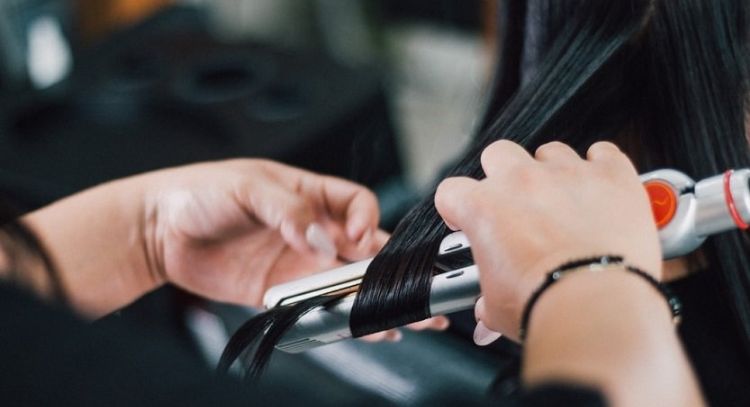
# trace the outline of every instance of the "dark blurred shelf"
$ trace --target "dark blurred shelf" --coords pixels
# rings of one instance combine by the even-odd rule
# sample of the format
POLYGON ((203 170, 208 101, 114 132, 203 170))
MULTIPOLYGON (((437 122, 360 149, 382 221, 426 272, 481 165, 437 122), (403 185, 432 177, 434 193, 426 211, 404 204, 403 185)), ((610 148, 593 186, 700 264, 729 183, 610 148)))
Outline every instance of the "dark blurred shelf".
POLYGON ((44 93, 0 96, 0 144, 0 185, 33 206, 104 181, 145 171, 199 161, 239 157, 264 157, 351 179, 373 186, 401 174, 401 163, 388 108, 377 70, 344 68, 323 55, 286 51, 252 43, 222 43, 211 36, 195 12, 177 9, 162 14, 105 42, 78 57, 74 74, 64 83, 44 93))

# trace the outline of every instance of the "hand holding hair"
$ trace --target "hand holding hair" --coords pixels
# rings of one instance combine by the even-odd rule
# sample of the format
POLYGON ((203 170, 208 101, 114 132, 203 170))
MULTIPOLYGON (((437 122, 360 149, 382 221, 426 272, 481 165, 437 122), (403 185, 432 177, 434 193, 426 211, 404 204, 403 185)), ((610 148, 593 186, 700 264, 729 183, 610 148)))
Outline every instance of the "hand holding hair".
POLYGON ((379 215, 376 197, 365 188, 345 180, 316 174, 266 160, 239 159, 219 162, 203 163, 149 173, 105 184, 72 196, 28 215, 24 218, 38 234, 57 266, 64 289, 73 307, 92 316, 100 316, 123 306, 167 281, 210 299, 257 306, 267 286, 333 266, 341 260, 356 260, 370 256, 379 250, 388 236, 377 228, 379 215))
POLYGON ((368 189, 345 180, 316 174, 267 160, 234 160, 221 163, 200 164, 186 168, 166 171, 146 194, 147 246, 156 266, 157 277, 209 298, 228 302, 258 306, 267 287, 337 265, 341 260, 348 261, 360 260, 377 252, 388 237, 378 229, 379 214, 376 197, 368 189))
MULTIPOLYGON (((375 195, 360 185, 338 178, 316 174, 267 160, 234 160, 223 163, 199 165, 189 174, 183 169, 175 170, 152 189, 146 203, 157 222, 149 226, 154 231, 153 254, 161 256, 162 273, 166 280, 212 299, 255 306, 260 305, 264 292, 271 286, 309 274, 372 256, 380 250, 388 238, 386 233, 378 229, 379 212, 375 195)), ((412 329, 446 329, 448 322, 447 318, 440 316, 410 325, 412 329)), ((362 338, 369 341, 397 340, 402 336, 396 329, 376 333, 362 338)))
POLYGON ((516 339, 521 311, 532 291, 543 281, 545 273, 568 261, 600 254, 618 254, 624 256, 628 262, 652 273, 658 279, 661 274, 661 260, 657 230, 653 222, 648 198, 633 166, 625 155, 612 143, 595 143, 588 151, 587 160, 581 159, 575 151, 560 142, 542 145, 533 157, 517 144, 507 141, 497 141, 482 153, 481 162, 487 178, 480 181, 468 178, 453 178, 445 180, 438 188, 435 201, 438 211, 447 222, 465 231, 475 248, 475 258, 482 273, 481 280, 483 286, 496 287, 484 293, 484 306, 477 310, 478 317, 489 328, 516 339))
MULTIPOLYGON (((483 297, 477 304, 477 316, 488 328, 513 338, 518 338, 521 314, 531 295, 543 282, 547 273, 572 260, 601 255, 621 255, 629 263, 649 272, 656 279, 661 278, 661 259, 658 237, 645 191, 632 164, 614 144, 601 142, 592 145, 584 160, 568 146, 557 142, 541 146, 532 158, 520 145, 507 141, 497 141, 484 150, 481 161, 487 177, 479 181, 467 178, 449 178, 439 186, 435 199, 436 208, 446 222, 464 231, 472 243, 472 252, 479 268, 483 297)), ((699 405, 702 401, 695 377, 676 336, 668 309, 654 288, 619 265, 603 272, 576 272, 564 277, 540 296, 532 313, 528 339, 524 349, 523 380, 528 387, 558 381, 594 387, 601 390, 616 405, 699 405)))

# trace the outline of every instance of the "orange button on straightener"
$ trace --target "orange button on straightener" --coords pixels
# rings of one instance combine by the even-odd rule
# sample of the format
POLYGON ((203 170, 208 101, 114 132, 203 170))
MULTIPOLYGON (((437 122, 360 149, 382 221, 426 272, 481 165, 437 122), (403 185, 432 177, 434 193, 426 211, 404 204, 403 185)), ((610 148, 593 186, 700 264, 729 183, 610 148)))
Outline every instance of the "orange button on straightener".
POLYGON ((650 198, 652 210, 657 227, 660 229, 666 226, 671 221, 675 214, 677 205, 677 197, 673 189, 669 184, 662 181, 654 180, 643 183, 650 198))

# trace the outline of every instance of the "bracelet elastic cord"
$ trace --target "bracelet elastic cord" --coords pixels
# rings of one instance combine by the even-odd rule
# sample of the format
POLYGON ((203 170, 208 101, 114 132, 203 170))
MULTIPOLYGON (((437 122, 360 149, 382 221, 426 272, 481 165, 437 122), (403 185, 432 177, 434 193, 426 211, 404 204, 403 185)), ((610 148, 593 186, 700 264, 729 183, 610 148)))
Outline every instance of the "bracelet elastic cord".
MULTIPOLYGON (((531 312, 542 293, 568 273, 574 272, 580 270, 602 270, 609 266, 618 265, 623 265, 623 256, 616 256, 607 255, 595 257, 587 258, 566 263, 548 273, 545 280, 532 294, 523 310, 519 335, 521 342, 525 341, 531 312)), ((626 265, 623 269, 644 279, 660 293, 668 303, 675 325, 681 321, 682 307, 680 300, 675 296, 667 286, 661 283, 649 274, 633 266, 626 265)))

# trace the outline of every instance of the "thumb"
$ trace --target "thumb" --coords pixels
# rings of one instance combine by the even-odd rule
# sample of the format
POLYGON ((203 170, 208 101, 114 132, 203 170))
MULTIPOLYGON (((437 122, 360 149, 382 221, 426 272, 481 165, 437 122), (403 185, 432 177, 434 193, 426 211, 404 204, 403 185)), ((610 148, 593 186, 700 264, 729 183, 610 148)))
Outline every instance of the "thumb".
POLYGON ((450 229, 455 230, 465 229, 469 221, 474 217, 468 209, 467 201, 471 192, 477 185, 479 181, 466 177, 452 177, 444 180, 439 184, 435 194, 435 207, 438 212, 450 229))
POLYGON ((475 316, 477 323, 473 336, 473 339, 476 345, 482 346, 486 346, 494 342, 503 335, 500 333, 492 330, 482 321, 487 321, 487 310, 485 301, 483 297, 479 297, 475 306, 475 316))

